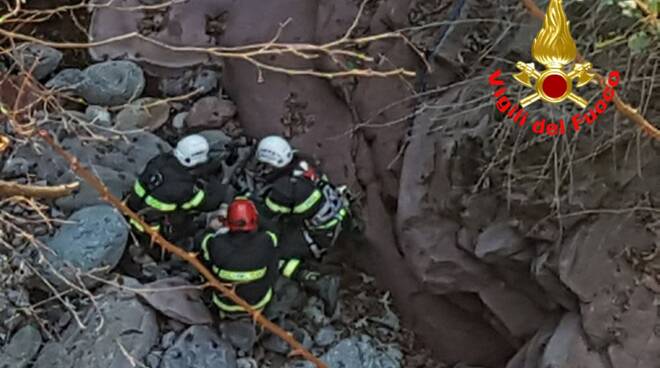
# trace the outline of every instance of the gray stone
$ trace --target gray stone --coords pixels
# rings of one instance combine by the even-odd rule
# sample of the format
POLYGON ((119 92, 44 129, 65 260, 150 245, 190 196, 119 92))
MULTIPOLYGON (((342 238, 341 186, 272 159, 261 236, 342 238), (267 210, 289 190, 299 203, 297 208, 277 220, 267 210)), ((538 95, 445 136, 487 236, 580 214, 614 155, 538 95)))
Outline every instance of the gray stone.
POLYGON ((223 337, 227 340, 236 348, 245 352, 250 352, 255 344, 257 338, 254 324, 250 321, 242 321, 231 321, 223 323, 219 326, 223 337))
POLYGON ((168 317, 189 325, 196 324, 210 324, 214 321, 211 313, 204 303, 201 297, 201 290, 196 288, 183 278, 179 277, 171 277, 171 278, 159 280, 144 286, 148 289, 157 291, 153 292, 142 292, 140 295, 148 304, 168 317), (183 288, 186 286, 190 288, 183 288))
POLYGON ((237 368, 259 368, 258 364, 254 358, 241 358, 237 360, 237 368))
POLYGON ((159 101, 154 98, 146 97, 148 98, 141 98, 123 108, 116 117, 116 123, 114 128, 121 131, 142 130, 148 130, 153 131, 159 128, 168 121, 169 115, 170 105, 166 102, 159 101))
POLYGON ((55 264, 60 265, 64 262, 73 266, 80 268, 83 272, 106 266, 112 269, 117 265, 123 253, 128 237, 128 226, 120 213, 109 205, 99 205, 80 210, 73 214, 51 239, 46 240, 46 244, 56 255, 46 251, 47 256, 55 264))
POLYGON ((161 346, 163 349, 167 349, 172 346, 175 342, 176 338, 177 337, 175 332, 174 331, 170 331, 162 336, 161 339, 161 346))
POLYGON ((202 95, 207 94, 217 89, 221 75, 221 74, 215 71, 207 69, 203 69, 199 70, 186 70, 183 75, 161 79, 159 83, 159 90, 166 96, 172 97, 187 94, 197 90, 197 93, 202 95))
POLYGON ((215 331, 208 327, 204 326, 193 326, 182 333, 175 344, 166 351, 161 362, 160 368, 184 368, 188 367, 201 368, 237 368, 236 356, 235 352, 229 343, 222 339, 215 331))
POLYGON ((500 259, 509 257, 523 249, 526 244, 523 239, 513 227, 506 223, 493 224, 487 227, 484 232, 479 235, 475 251, 476 256, 488 262, 494 262, 500 259))
POLYGON ((216 89, 218 86, 221 75, 217 71, 205 69, 198 72, 195 77, 193 84, 193 89, 198 90, 200 94, 206 94, 216 89))
MULTIPOLYGON (((59 181, 63 182, 80 181, 80 188, 73 194, 69 196, 57 199, 55 203, 62 211, 69 213, 87 207, 106 203, 91 185, 75 176, 69 171, 65 176, 61 177, 59 181)), ((120 198, 131 188, 135 180, 136 176, 131 173, 119 172, 103 166, 92 166, 91 169, 96 175, 108 188, 112 194, 120 198)))
POLYGON ((153 351, 148 354, 148 355, 145 360, 146 364, 149 368, 158 368, 162 359, 162 352, 158 351, 153 351))
POLYGON ((205 130, 198 133, 206 138, 213 151, 214 150, 222 150, 228 144, 233 140, 221 130, 205 130))
POLYGON ((172 125, 175 129, 180 130, 184 129, 185 127, 185 120, 189 113, 187 112, 182 112, 175 115, 175 116, 172 121, 172 125))
POLYGON ((13 56, 19 65, 26 70, 32 70, 32 74, 37 80, 42 80, 57 68, 62 59, 63 55, 60 51, 50 47, 42 45, 30 43, 24 43, 13 49, 13 56))
POLYGON ((374 342, 369 336, 361 335, 362 336, 345 339, 341 341, 324 355, 321 359, 328 364, 330 368, 341 368, 345 367, 358 368, 400 368, 401 364, 397 357, 392 357, 374 347, 374 342))
POLYGON ((44 85, 48 88, 60 91, 77 91, 79 87, 82 83, 85 78, 83 73, 81 70, 73 68, 68 68, 60 71, 51 79, 44 85))
POLYGON ((335 342, 339 334, 333 326, 327 326, 320 329, 317 333, 314 338, 315 343, 319 346, 324 347, 331 345, 335 342))
POLYGON ((131 293, 120 293, 113 290, 106 293, 97 300, 98 309, 90 307, 85 314, 82 321, 85 325, 84 329, 80 328, 77 323, 71 323, 62 335, 62 341, 47 344, 37 360, 34 368, 134 368, 126 354, 140 362, 145 358, 154 345, 158 342, 159 330, 155 312, 142 304, 131 293), (99 318, 99 312, 103 318, 99 318))
POLYGON ((580 324, 580 316, 574 312, 565 314, 547 345, 540 362, 539 368, 585 367, 586 368, 606 368, 598 353, 590 349, 586 340, 580 324))
POLYGON ((27 325, 18 331, 12 338, 9 344, 0 352, 0 356, 2 356, 2 363, 0 363, 0 368, 22 368, 27 367, 39 350, 42 343, 42 338, 38 329, 31 325, 27 325))
POLYGON ((135 63, 128 61, 109 61, 103 63, 92 65, 85 69, 83 72, 85 78, 79 88, 79 92, 86 101, 91 104, 107 106, 113 106, 127 103, 132 100, 139 98, 144 89, 145 83, 145 78, 142 69, 135 63))
POLYGON ((110 127, 112 123, 112 119, 111 115, 105 107, 93 105, 89 105, 85 111, 85 116, 91 123, 105 127, 110 127))
MULTIPOLYGON (((304 329, 299 327, 293 322, 286 320, 280 326, 288 332, 292 334, 294 338, 302 344, 305 348, 310 349, 314 343, 308 332, 304 329)), ((291 351, 291 346, 285 341, 278 336, 270 333, 262 342, 264 348, 270 351, 281 354, 286 354, 291 351)))

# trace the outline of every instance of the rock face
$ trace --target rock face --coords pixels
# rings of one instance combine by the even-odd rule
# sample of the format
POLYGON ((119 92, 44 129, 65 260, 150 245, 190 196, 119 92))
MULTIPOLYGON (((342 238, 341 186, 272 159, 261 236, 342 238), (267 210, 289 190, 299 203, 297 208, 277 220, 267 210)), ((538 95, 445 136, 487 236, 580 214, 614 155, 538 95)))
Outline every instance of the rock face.
POLYGON ((134 63, 129 61, 111 61, 92 65, 83 71, 83 80, 77 90, 80 95, 90 104, 106 106, 112 106, 124 104, 132 100, 139 98, 143 91, 145 84, 145 78, 142 69, 134 63))
POLYGON ((159 329, 154 312, 142 304, 132 295, 111 292, 103 296, 98 302, 99 310, 90 307, 82 320, 86 326, 83 330, 73 321, 63 334, 61 341, 48 343, 40 353, 34 368, 128 368, 133 366, 123 351, 127 353, 136 360, 141 361, 158 341, 159 329), (102 326, 98 315, 99 311, 103 318, 102 326))
POLYGON ((46 241, 49 248, 55 252, 57 256, 47 256, 57 264, 70 264, 75 267, 79 267, 83 271, 88 271, 98 268, 105 267, 114 268, 120 260, 128 238, 129 229, 124 219, 118 211, 109 205, 99 205, 80 210, 68 218, 68 223, 64 224, 52 238, 46 241))
POLYGON ((31 325, 28 325, 19 330, 12 338, 10 342, 5 348, 0 351, 0 357, 2 357, 1 368, 26 368, 40 348, 42 343, 42 338, 38 329, 31 325))
POLYGON ((183 332, 174 345, 166 351, 161 362, 160 368, 181 368, 185 367, 206 368, 237 368, 236 355, 233 349, 229 343, 221 339, 215 331, 208 327, 202 326, 193 326, 183 332))

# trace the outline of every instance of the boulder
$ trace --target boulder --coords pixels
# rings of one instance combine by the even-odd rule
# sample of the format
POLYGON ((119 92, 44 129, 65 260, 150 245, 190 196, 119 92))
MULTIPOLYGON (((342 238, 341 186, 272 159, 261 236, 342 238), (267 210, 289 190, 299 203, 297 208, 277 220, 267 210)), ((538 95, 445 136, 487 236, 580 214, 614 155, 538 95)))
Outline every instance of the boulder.
POLYGON ((90 104, 109 106, 121 105, 127 103, 140 97, 145 87, 145 78, 142 69, 135 63, 128 61, 110 61, 102 63, 96 64, 87 67, 83 72, 84 79, 81 83, 78 89, 79 94, 90 104))
POLYGON ((145 358, 154 345, 158 342, 159 330, 155 312, 142 304, 133 294, 110 291, 97 300, 98 309, 90 306, 81 321, 85 324, 84 330, 73 321, 64 332, 61 341, 48 343, 40 353, 34 368, 134 368, 134 363, 130 361, 126 354, 139 362, 145 358))
POLYGON ((31 325, 27 325, 19 330, 12 338, 9 344, 0 351, 0 355, 2 358, 2 362, 0 362, 0 368, 24 368, 28 366, 41 347, 42 343, 42 338, 38 329, 31 325))
POLYGON ((175 344, 164 353, 161 363, 160 368, 237 368, 236 353, 228 342, 222 339, 214 330, 209 327, 203 326, 192 326, 181 334, 175 344))
MULTIPOLYGON (((54 202, 62 211, 69 213, 83 208, 106 203, 92 186, 72 173, 70 171, 58 180, 62 182, 80 181, 80 186, 73 194, 66 197, 59 198, 54 202)), ((133 173, 119 172, 106 167, 93 165, 90 168, 95 175, 106 185, 112 194, 120 198, 131 188, 136 177, 133 173)))
POLYGON ((39 44, 29 43, 23 43, 14 48, 12 52, 13 56, 19 65, 27 71, 32 70, 32 75, 38 80, 42 80, 57 69, 64 55, 59 51, 53 48, 39 44))
POLYGON ((566 313, 550 339, 540 360, 539 368, 560 368, 572 366, 576 367, 593 368, 605 368, 607 367, 597 352, 590 349, 580 325, 580 316, 575 313, 566 313))
POLYGON ((68 218, 66 223, 59 228, 55 235, 45 241, 48 247, 55 253, 45 252, 48 258, 58 267, 62 267, 66 264, 76 267, 84 272, 103 267, 114 268, 118 263, 124 251, 128 237, 128 226, 122 215, 113 207, 106 205, 99 205, 85 208, 76 212, 68 218))
POLYGON ((189 325, 200 324, 211 324, 214 320, 209 310, 204 303, 201 297, 201 290, 196 288, 183 278, 179 277, 173 277, 160 280, 147 284, 144 288, 155 291, 145 291, 139 294, 146 302, 154 308, 168 317, 189 325))
POLYGON ((236 115, 237 111, 235 104, 231 101, 217 97, 208 96, 198 100, 193 106, 185 121, 188 128, 197 128, 201 127, 212 128, 219 128, 232 119, 236 115))
POLYGON ((154 98, 147 97, 141 98, 128 105, 121 110, 116 117, 116 121, 114 128, 120 131, 144 130, 155 131, 168 121, 170 113, 170 104, 154 98))
POLYGON ((72 68, 68 68, 60 71, 51 79, 45 84, 46 87, 52 89, 59 91, 71 91, 76 92, 82 83, 85 77, 82 71, 78 69, 72 68))
POLYGON ((507 223, 496 223, 488 226, 478 237, 474 255, 487 262, 494 263, 499 260, 506 259, 526 248, 528 245, 516 229, 507 223))

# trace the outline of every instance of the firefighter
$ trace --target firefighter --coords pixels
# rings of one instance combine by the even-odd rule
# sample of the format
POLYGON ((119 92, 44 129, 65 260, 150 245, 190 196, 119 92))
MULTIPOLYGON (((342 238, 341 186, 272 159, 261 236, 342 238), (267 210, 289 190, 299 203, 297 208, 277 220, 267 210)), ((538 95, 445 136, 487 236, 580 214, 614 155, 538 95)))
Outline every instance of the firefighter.
MULTIPOLYGON (((203 136, 195 134, 182 138, 172 153, 166 153, 156 156, 148 162, 145 168, 134 183, 133 190, 129 195, 127 201, 128 207, 139 215, 155 230, 160 231, 162 235, 172 241, 178 241, 195 234, 195 227, 190 218, 190 213, 196 211, 205 212, 215 210, 224 202, 233 195, 230 186, 209 180, 206 184, 200 180, 196 172, 202 167, 209 163, 209 143, 203 136)), ((146 236, 143 227, 137 222, 131 219, 129 221, 136 232, 144 237, 146 236)))
MULTIPOLYGON (((206 265, 218 278, 221 282, 234 284, 236 294, 247 302, 257 311, 261 311, 266 307, 273 297, 273 288, 280 271, 287 277, 308 277, 305 271, 298 268, 300 261, 294 258, 280 263, 277 251, 278 243, 278 238, 275 233, 265 230, 259 229, 259 217, 255 204, 245 197, 238 197, 229 205, 224 223, 225 227, 205 234, 201 237, 201 256, 206 265)), ((214 292, 212 298, 214 306, 218 309, 221 317, 233 318, 245 316, 246 312, 243 308, 221 294, 214 292)))
POLYGON ((284 138, 277 136, 269 136, 259 142, 256 152, 257 160, 264 165, 262 170, 267 186, 264 203, 270 216, 278 216, 284 219, 284 231, 291 233, 291 227, 300 229, 294 232, 295 238, 288 242, 292 256, 301 256, 301 252, 309 251, 315 258, 320 259, 325 252, 337 239, 343 227, 345 227, 349 220, 348 203, 345 193, 345 188, 336 188, 326 176, 313 166, 310 161, 296 152, 284 138), (295 245, 304 244, 306 249, 301 249, 295 245))

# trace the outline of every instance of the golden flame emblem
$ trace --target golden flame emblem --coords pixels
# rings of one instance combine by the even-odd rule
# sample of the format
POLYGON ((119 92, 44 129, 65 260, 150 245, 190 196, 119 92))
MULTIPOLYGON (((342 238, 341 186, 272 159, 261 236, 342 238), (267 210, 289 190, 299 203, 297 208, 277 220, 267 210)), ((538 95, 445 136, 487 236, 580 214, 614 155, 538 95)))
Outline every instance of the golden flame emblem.
POLYGON ((577 55, 576 45, 570 31, 569 22, 563 9, 562 0, 550 0, 544 20, 543 26, 533 41, 532 50, 532 55, 535 60, 546 67, 546 71, 538 72, 535 67, 534 63, 517 62, 516 67, 521 71, 513 77, 520 83, 537 91, 519 102, 521 106, 525 107, 540 99, 552 103, 560 103, 567 99, 572 101, 582 108, 587 107, 587 101, 573 92, 573 80, 577 78, 577 87, 581 87, 591 81, 594 76, 590 71, 592 67, 590 63, 576 63, 572 71, 565 73, 563 68, 574 61, 577 55), (531 82, 532 78, 536 80, 535 86, 531 82))

